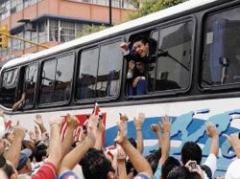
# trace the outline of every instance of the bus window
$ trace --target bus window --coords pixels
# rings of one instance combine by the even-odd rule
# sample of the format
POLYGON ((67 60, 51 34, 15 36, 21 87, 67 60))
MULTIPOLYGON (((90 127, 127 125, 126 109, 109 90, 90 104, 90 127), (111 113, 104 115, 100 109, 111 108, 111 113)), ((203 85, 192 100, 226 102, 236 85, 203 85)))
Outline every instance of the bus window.
POLYGON ((171 26, 165 28, 161 28, 159 32, 160 37, 159 38, 159 43, 156 61, 156 65, 155 69, 156 71, 156 75, 154 79, 151 79, 154 81, 155 85, 152 90, 155 91, 159 91, 175 89, 186 89, 189 87, 190 79, 190 67, 191 59, 193 26, 192 22, 186 22, 171 26))
POLYGON ((204 27, 204 45, 202 61, 201 87, 205 88, 213 86, 218 86, 227 84, 240 83, 240 21, 240 7, 236 7, 234 8, 228 9, 210 14, 206 16, 204 27))
POLYGON ((178 89, 186 89, 189 87, 190 79, 190 70, 192 45, 193 23, 191 22, 185 22, 163 28, 161 28, 150 33, 147 32, 139 34, 135 34, 130 37, 130 53, 124 56, 128 61, 127 87, 127 91, 128 95, 140 95, 163 91, 178 89), (133 73, 131 75, 129 71, 133 73))
POLYGON ((78 99, 82 99, 95 98, 96 94, 95 95, 96 80, 97 74, 98 58, 99 50, 98 48, 95 48, 91 49, 83 50, 81 54, 80 66, 78 79, 77 88, 77 97, 78 99))
POLYGON ((35 63, 25 67, 24 83, 24 87, 23 91, 24 91, 26 96, 25 97, 25 103, 23 107, 24 109, 28 109, 33 107, 34 103, 35 92, 36 82, 37 84, 38 65, 35 63))
POLYGON ((73 55, 72 53, 67 55, 59 57, 60 58, 49 60, 43 63, 42 72, 41 78, 42 77, 40 89, 40 104, 52 103, 57 102, 64 102, 69 101, 71 93, 71 87, 73 75, 74 57, 74 53, 73 55))
POLYGON ((110 44, 101 46, 100 51, 99 67, 98 69, 97 82, 96 93, 97 97, 103 97, 108 96, 115 97, 117 96, 120 89, 120 77, 122 65, 123 60, 122 59, 123 57, 121 51, 119 50, 120 42, 110 44))
POLYGON ((56 60, 54 59, 55 60, 50 60, 43 63, 41 79, 40 94, 40 104, 49 103, 51 103, 53 101, 54 91, 55 74, 56 70, 56 60))
POLYGON ((80 57, 80 64, 76 95, 77 99, 90 99, 106 97, 115 97, 119 94, 120 88, 120 77, 122 67, 123 57, 120 50, 119 51, 120 42, 114 42, 114 43, 103 45, 98 48, 87 49, 82 51, 80 57))
POLYGON ((54 102, 59 101, 69 101, 71 94, 71 89, 73 76, 74 64, 74 54, 68 54, 70 55, 63 56, 58 58, 57 61, 56 74, 55 89, 55 93, 56 98, 54 102))
POLYGON ((5 71, 3 74, 3 79, 1 88, 0 97, 0 103, 4 106, 10 108, 11 108, 15 101, 17 92, 16 93, 17 88, 18 80, 19 69, 12 69, 14 70, 5 71))

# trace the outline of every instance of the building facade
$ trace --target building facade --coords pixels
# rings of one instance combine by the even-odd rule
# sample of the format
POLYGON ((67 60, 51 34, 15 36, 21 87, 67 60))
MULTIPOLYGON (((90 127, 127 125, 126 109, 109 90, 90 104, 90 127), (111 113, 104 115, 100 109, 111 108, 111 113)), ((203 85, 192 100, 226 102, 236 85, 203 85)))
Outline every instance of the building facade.
MULTIPOLYGON (((56 45, 76 38, 86 26, 92 25, 96 26, 103 25, 109 25, 110 19, 109 0, 0 0, 0 26, 7 26, 11 35, 17 36, 31 41, 51 47, 56 45)), ((18 57, 27 54, 36 52, 44 49, 44 48, 15 39, 9 39, 8 48, 0 48, 0 61, 18 57)), ((124 20, 129 13, 135 9, 134 5, 127 0, 111 0, 112 6, 112 20, 113 24, 119 23, 124 20)))

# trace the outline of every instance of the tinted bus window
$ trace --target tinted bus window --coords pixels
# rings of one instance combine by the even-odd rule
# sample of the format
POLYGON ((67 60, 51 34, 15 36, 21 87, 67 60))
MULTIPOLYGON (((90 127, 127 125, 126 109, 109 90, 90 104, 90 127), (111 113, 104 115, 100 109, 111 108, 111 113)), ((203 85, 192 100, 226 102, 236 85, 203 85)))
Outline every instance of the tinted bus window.
POLYGON ((74 54, 70 54, 65 56, 60 57, 57 59, 50 60, 43 63, 42 72, 42 77, 40 89, 40 104, 69 101, 68 100, 70 99, 71 89, 72 80, 73 76, 74 56, 74 54))
POLYGON ((193 22, 185 22, 180 24, 172 26, 165 28, 161 28, 158 33, 156 32, 152 33, 152 38, 158 41, 158 50, 156 54, 156 60, 150 67, 149 91, 159 91, 175 89, 185 89, 189 86, 190 78, 190 68, 191 58, 193 26, 193 22))
POLYGON ((50 60, 43 63, 42 72, 41 78, 42 78, 41 82, 40 93, 40 104, 49 103, 53 101, 54 91, 55 74, 56 70, 56 60, 54 59, 55 60, 50 60))
POLYGON ((120 42, 115 42, 110 44, 104 45, 98 48, 87 49, 82 51, 80 57, 80 63, 78 80, 77 87, 77 94, 76 92, 77 99, 89 99, 105 97, 115 97, 118 95, 120 88, 120 80, 122 64, 122 59, 123 57, 120 50, 119 51, 120 42))
POLYGON ((204 29, 204 47, 202 59, 202 75, 201 86, 204 87, 216 86, 228 84, 232 84, 240 81, 240 19, 240 7, 229 9, 212 14, 209 14, 206 18, 204 29))
POLYGON ((33 107, 35 94, 35 89, 37 81, 38 64, 32 64, 30 65, 25 67, 24 84, 24 90, 23 90, 26 94, 24 108, 29 108, 33 107))
POLYGON ((90 49, 82 51, 80 58, 80 66, 78 79, 77 88, 77 98, 80 99, 95 98, 96 94, 95 95, 96 79, 97 75, 98 59, 99 49, 97 48, 93 48, 95 49, 90 49))
POLYGON ((123 58, 121 51, 119 50, 120 42, 116 43, 102 46, 100 50, 100 54, 99 65, 97 80, 97 97, 114 96, 112 97, 117 96, 120 89, 120 74, 122 66, 123 58))
POLYGON ((18 77, 19 71, 18 69, 12 69, 14 70, 10 70, 3 73, 3 79, 1 88, 0 97, 0 103, 4 106, 10 108, 11 108, 15 101, 17 92, 18 77))
POLYGON ((62 56, 64 57, 59 57, 57 61, 56 73, 55 92, 55 101, 68 101, 70 98, 71 92, 71 88, 73 76, 74 58, 74 54, 70 54, 72 55, 62 56))

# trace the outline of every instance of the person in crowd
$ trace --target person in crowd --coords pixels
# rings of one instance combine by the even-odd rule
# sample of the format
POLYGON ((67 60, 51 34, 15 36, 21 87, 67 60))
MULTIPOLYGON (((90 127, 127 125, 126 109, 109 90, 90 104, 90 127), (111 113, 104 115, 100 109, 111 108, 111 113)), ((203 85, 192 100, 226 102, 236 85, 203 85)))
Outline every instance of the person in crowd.
POLYGON ((134 148, 128 140, 126 132, 126 123, 122 121, 119 121, 118 125, 119 129, 118 135, 115 140, 122 148, 123 150, 129 158, 132 163, 134 167, 137 170, 138 174, 132 178, 136 179, 151 179, 152 177, 152 171, 150 166, 146 159, 144 158, 138 150, 134 148), (139 162, 140 161, 142 162, 139 162))
POLYGON ((32 151, 29 149, 23 149, 22 151, 21 149, 19 161, 17 168, 18 174, 28 174, 32 172, 31 162, 30 159, 31 154, 32 156, 32 151))
MULTIPOLYGON (((213 176, 216 170, 217 164, 217 158, 219 150, 219 137, 217 129, 215 125, 211 123, 208 123, 206 129, 207 134, 211 139, 211 143, 209 155, 206 160, 204 164, 204 165, 201 166, 202 171, 203 169, 203 174, 210 179, 214 177, 213 176)), ((183 146, 181 152, 181 158, 183 165, 185 165, 190 161, 195 161, 197 165, 201 165, 202 155, 202 151, 200 147, 194 142, 186 142, 183 146)))

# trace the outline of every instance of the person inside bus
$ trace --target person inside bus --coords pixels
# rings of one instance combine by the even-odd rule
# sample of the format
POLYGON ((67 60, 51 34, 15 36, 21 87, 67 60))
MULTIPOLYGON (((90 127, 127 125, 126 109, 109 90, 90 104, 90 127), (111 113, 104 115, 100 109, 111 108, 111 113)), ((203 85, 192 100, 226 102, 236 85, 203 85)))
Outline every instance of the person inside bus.
POLYGON ((26 98, 26 94, 27 93, 23 92, 20 99, 13 104, 12 109, 14 111, 20 110, 23 109, 24 105, 26 101, 25 102, 26 98))
POLYGON ((150 64, 154 62, 155 60, 154 56, 156 49, 157 44, 156 41, 150 38, 146 37, 148 35, 137 35, 139 36, 134 36, 131 40, 130 38, 130 43, 122 43, 120 46, 124 54, 124 58, 128 61, 127 80, 128 85, 128 95, 141 95, 146 94, 147 89, 150 85, 149 84, 148 77, 148 73, 150 70, 150 64))

